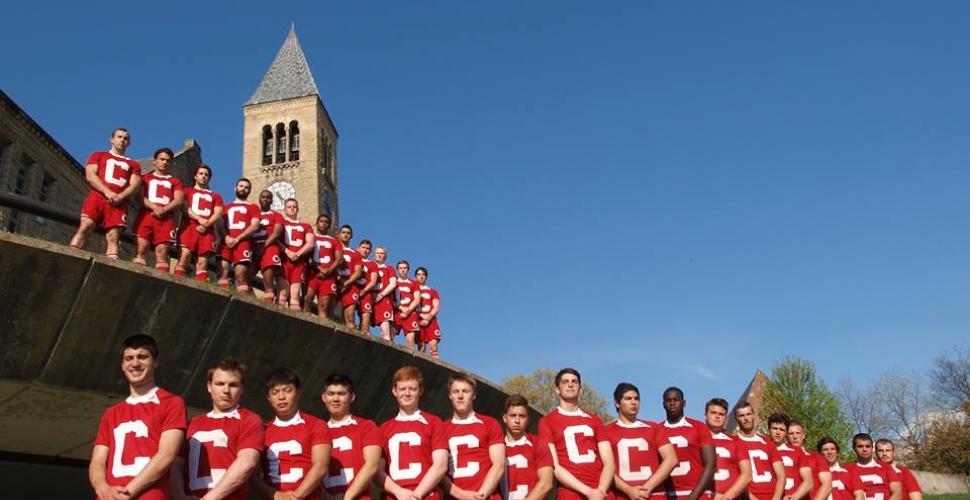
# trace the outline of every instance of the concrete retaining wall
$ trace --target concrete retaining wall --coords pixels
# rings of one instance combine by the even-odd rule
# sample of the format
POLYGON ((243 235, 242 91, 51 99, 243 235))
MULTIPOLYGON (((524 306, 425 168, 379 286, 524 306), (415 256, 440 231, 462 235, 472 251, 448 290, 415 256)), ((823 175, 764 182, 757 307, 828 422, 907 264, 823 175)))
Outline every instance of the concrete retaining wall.
POLYGON ((924 495, 951 494, 967 494, 970 499, 970 476, 965 476, 935 473, 922 471, 912 470, 923 491, 924 495))

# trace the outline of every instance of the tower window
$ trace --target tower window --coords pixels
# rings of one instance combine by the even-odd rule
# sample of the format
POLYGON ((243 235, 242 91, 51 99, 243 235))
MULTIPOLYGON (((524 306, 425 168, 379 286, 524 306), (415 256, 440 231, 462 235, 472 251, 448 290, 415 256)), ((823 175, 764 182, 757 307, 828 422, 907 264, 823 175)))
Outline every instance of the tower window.
POLYGON ((55 179, 49 175, 45 173, 43 179, 38 196, 38 199, 42 202, 46 202, 50 200, 53 194, 55 179))
POLYGON ((272 164, 273 154, 273 136, 272 129, 269 125, 265 125, 262 130, 262 165, 265 166, 272 164))
MULTIPOLYGON (((28 165, 29 159, 25 158, 23 159, 24 163, 19 168, 16 176, 14 193, 19 195, 24 193, 27 184, 28 176, 28 165)), ((16 209, 12 209, 9 214, 9 217, 7 223, 7 230, 12 233, 18 230, 20 211, 16 209)))
POLYGON ((290 139, 289 156, 289 161, 298 161, 300 156, 300 133, 297 121, 291 121, 289 124, 289 135, 290 139))
POLYGON ((287 148, 286 133, 285 126, 281 123, 277 123, 276 128, 277 147, 276 154, 276 163, 284 163, 286 160, 286 152, 287 148))

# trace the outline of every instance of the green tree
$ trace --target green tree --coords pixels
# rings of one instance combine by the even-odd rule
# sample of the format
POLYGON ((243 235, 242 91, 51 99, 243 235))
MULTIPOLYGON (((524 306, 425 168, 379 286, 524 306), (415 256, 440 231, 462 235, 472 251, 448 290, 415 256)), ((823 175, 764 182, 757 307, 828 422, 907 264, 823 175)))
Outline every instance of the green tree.
MULTIPOLYGON (((511 394, 519 394, 527 398, 532 406, 544 414, 558 406, 559 401, 555 391, 555 376, 557 372, 549 368, 539 368, 529 375, 518 374, 504 379, 501 384, 504 389, 511 394)), ((608 400, 595 391, 593 387, 584 382, 580 396, 580 405, 584 410, 596 413, 605 421, 613 420, 614 417, 608 400)))
POLYGON ((851 426, 839 403, 838 398, 817 375, 814 364, 806 360, 789 356, 777 362, 771 370, 768 382, 763 389, 759 417, 764 421, 774 413, 785 413, 805 427, 806 435, 805 446, 812 449, 820 438, 826 436, 832 437, 845 448, 852 434, 851 426))

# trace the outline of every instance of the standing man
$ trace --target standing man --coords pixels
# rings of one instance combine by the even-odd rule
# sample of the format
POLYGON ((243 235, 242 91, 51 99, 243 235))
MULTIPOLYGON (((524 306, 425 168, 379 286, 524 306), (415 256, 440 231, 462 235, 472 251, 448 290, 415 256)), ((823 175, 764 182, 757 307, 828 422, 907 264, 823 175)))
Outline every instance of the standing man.
POLYGON ((251 278, 249 269, 253 261, 253 246, 251 238, 260 228, 261 220, 261 211, 258 205, 247 201, 252 188, 251 182, 247 178, 242 178, 237 181, 235 188, 236 199, 225 207, 225 226, 226 234, 221 250, 221 266, 218 284, 221 288, 228 288, 230 267, 233 267, 233 274, 237 290, 246 293, 250 291, 249 283, 251 278))
POLYGON ((668 498, 680 500, 697 500, 703 498, 713 498, 712 486, 716 463, 716 456, 714 444, 710 431, 704 423, 685 416, 684 411, 686 403, 682 390, 676 387, 669 387, 663 393, 663 405, 667 418, 659 425, 658 436, 673 444, 679 463, 665 483, 668 498))
POLYGON ((656 426, 637 418, 640 406, 640 394, 638 388, 631 383, 619 383, 613 393, 614 403, 618 413, 618 420, 605 425, 604 432, 611 444, 617 465, 614 481, 614 491, 617 498, 635 500, 647 500, 648 498, 665 499, 666 495, 662 485, 678 462, 673 446, 665 440, 658 438, 656 426))
POLYGON ((425 498, 440 499, 438 485, 448 470, 448 443, 441 420, 435 415, 421 411, 418 406, 423 389, 423 378, 417 367, 405 366, 395 372, 392 383, 392 393, 399 407, 399 414, 380 425, 385 466, 378 472, 377 481, 384 486, 385 499, 410 500, 425 498))
POLYGON ((279 278, 280 286, 279 305, 297 311, 301 310, 300 303, 303 283, 305 279, 307 263, 307 257, 314 247, 315 239, 312 226, 298 220, 299 210, 299 202, 294 198, 288 198, 284 204, 283 236, 284 252, 282 270, 282 274, 279 278))
POLYGON ((326 379, 322 398, 330 418, 327 424, 333 440, 333 447, 328 474, 324 480, 324 488, 329 496, 349 500, 370 500, 370 485, 380 466, 381 454, 381 435, 374 422, 351 414, 351 406, 355 398, 354 384, 348 376, 338 373, 332 373, 326 379))
POLYGON ((298 405, 301 390, 300 377, 290 368, 278 368, 271 373, 266 382, 267 398, 275 418, 266 425, 264 442, 265 450, 261 482, 256 474, 252 475, 254 489, 265 498, 320 499, 320 484, 327 472, 331 453, 331 436, 328 428, 323 420, 300 411, 298 405))
POLYGON ((70 246, 81 249, 84 245, 88 235, 101 223, 106 231, 106 255, 114 260, 118 258, 118 241, 127 223, 126 216, 129 199, 141 186, 141 171, 139 162, 124 156, 130 143, 130 134, 125 128, 117 128, 112 133, 110 139, 111 147, 110 151, 94 152, 87 158, 85 169, 85 179, 91 189, 82 206, 80 223, 77 231, 70 241, 70 246))
POLYGON ((409 264, 407 260, 400 260, 397 265, 398 276, 396 281, 397 299, 397 306, 395 320, 395 325, 398 332, 403 332, 408 350, 414 349, 420 328, 418 319, 417 310, 420 304, 420 297, 417 283, 408 278, 409 264))
POLYGON ((215 225, 223 216, 223 200, 219 194, 208 189, 212 174, 212 169, 208 165, 202 164, 195 168, 193 187, 184 189, 186 202, 185 216, 188 220, 183 219, 179 233, 179 242, 182 248, 180 258, 175 271, 175 275, 184 276, 188 265, 193 255, 197 256, 195 275, 196 281, 203 282, 207 281, 208 276, 207 271, 209 257, 215 253, 216 247, 216 232, 215 225))
POLYGON ((785 468, 785 481, 784 500, 798 500, 808 495, 813 485, 811 463, 802 451, 790 446, 787 441, 788 429, 790 418, 785 414, 777 413, 770 416, 768 420, 769 435, 776 448, 785 468))
POLYGON ((840 447, 836 441, 829 437, 824 437, 817 443, 817 449, 827 462, 828 468, 832 476, 832 481, 831 500, 855 500, 855 496, 854 492, 862 489, 861 484, 858 483, 858 478, 851 475, 847 469, 839 462, 840 447))
POLYGON ((97 497, 102 500, 137 498, 148 500, 160 500, 170 498, 169 468, 177 455, 183 439, 186 425, 186 408, 182 398, 156 386, 154 376, 159 364, 159 350, 156 342, 151 336, 136 334, 125 339, 121 347, 121 369, 129 387, 129 397, 106 410, 102 416, 89 467, 89 479, 97 497))
POLYGON ((379 280, 374 299, 374 313, 375 323, 379 326, 382 338, 391 342, 393 336, 392 327, 395 322, 394 300, 397 283, 394 269, 386 263, 387 251, 385 247, 378 247, 375 251, 375 259, 377 266, 379 280))
POLYGON ((448 396, 453 408, 453 417, 443 423, 450 452, 448 475, 443 479, 443 489, 447 498, 466 500, 479 499, 501 500, 501 495, 496 491, 505 470, 506 460, 506 450, 504 436, 500 426, 496 420, 486 415, 475 413, 474 406, 477 384, 473 378, 463 373, 458 373, 451 376, 448 383, 448 396))
POLYGON ((509 500, 543 500, 551 490, 553 485, 553 459, 548 445, 537 436, 526 433, 529 423, 529 404, 525 397, 515 394, 507 398, 503 418, 506 428, 505 441, 508 467, 506 479, 503 483, 503 497, 509 500))
POLYGON ((209 413, 197 416, 190 421, 181 454, 172 468, 174 498, 183 498, 183 488, 193 496, 206 500, 245 500, 248 495, 250 474, 257 468, 264 445, 264 433, 260 416, 238 405, 245 383, 245 366, 233 360, 221 360, 208 370, 206 386, 212 401, 213 408, 209 413))
POLYGON ((440 358, 438 347, 441 337, 440 327, 437 318, 440 308, 440 293, 435 289, 426 285, 428 277, 428 272, 426 268, 420 266, 416 271, 416 278, 420 295, 419 332, 421 346, 419 350, 430 351, 430 355, 434 358, 440 358))
POLYGON ((752 478, 750 460, 746 452, 736 438, 730 436, 724 432, 729 407, 727 401, 721 398, 713 398, 706 403, 705 412, 706 423, 711 432, 717 458, 717 470, 714 476, 715 488, 715 500, 729 500, 741 497, 745 492, 752 478))
POLYGON ((341 241, 329 235, 331 223, 330 217, 323 213, 316 219, 316 229, 314 247, 311 260, 315 266, 310 271, 307 287, 307 292, 304 302, 304 312, 311 312, 311 303, 316 297, 317 305, 317 313, 320 319, 328 319, 332 304, 332 299, 337 293, 337 283, 336 278, 337 270, 343 261, 343 253, 341 241))
POLYGON ((923 496, 922 491, 914 475, 907 467, 894 463, 895 454, 894 443, 888 439, 878 439, 875 444, 878 459, 884 463, 889 465, 899 477, 902 488, 903 500, 922 500, 923 496))
POLYGON ((354 328, 357 303, 359 299, 359 291, 357 283, 363 272, 363 266, 361 256, 350 245, 354 233, 350 225, 343 225, 340 229, 338 236, 342 244, 342 251, 343 263, 339 270, 338 286, 339 290, 344 322, 348 328, 354 328))
POLYGON ((853 450, 858 458, 854 462, 847 464, 846 468, 851 476, 857 477, 858 483, 855 493, 862 492, 866 498, 882 498, 886 500, 902 500, 903 496, 902 484, 897 473, 888 465, 875 459, 873 441, 870 435, 860 432, 853 437, 853 450))
POLYGON ((787 438, 790 445, 795 448, 802 451, 807 456, 812 472, 813 486, 808 497, 805 497, 813 500, 827 500, 832 490, 832 476, 827 461, 818 453, 803 446, 805 437, 805 433, 804 426, 797 422, 793 422, 789 425, 787 438))
POLYGON ((371 253, 372 243, 366 239, 362 239, 358 245, 357 251, 362 259, 362 274, 357 283, 359 288, 359 298, 357 310, 360 320, 359 329, 362 333, 369 334, 372 323, 374 300, 379 282, 378 269, 378 264, 369 258, 371 253))
POLYGON ((262 277, 264 295, 263 300, 270 303, 275 303, 276 299, 277 287, 276 279, 282 263, 280 243, 283 232, 283 217, 277 212, 272 210, 273 195, 269 190, 264 190, 259 193, 260 216, 259 229, 253 234, 254 246, 254 260, 257 264, 262 277))
POLYGON ((785 484, 785 469, 776 447, 764 436, 755 432, 755 416, 752 405, 747 401, 740 401, 734 408, 735 417, 738 423, 739 430, 736 436, 741 444, 740 449, 746 452, 751 463, 752 479, 748 487, 749 496, 751 500, 780 500, 784 494, 785 484))
POLYGON ((141 200, 141 208, 134 224, 137 241, 136 255, 133 262, 143 265, 148 265, 145 258, 150 248, 154 246, 155 254, 155 269, 160 272, 169 273, 169 248, 176 240, 174 213, 184 202, 183 186, 179 179, 168 174, 168 168, 174 155, 170 148, 160 148, 153 154, 154 171, 144 176, 141 200))
POLYGON ((613 452, 609 441, 605 434, 602 422, 598 416, 583 411, 578 405, 581 391, 581 378, 579 372, 572 368, 562 368, 555 377, 555 388, 560 405, 539 420, 539 435, 548 445, 553 458, 555 476, 559 483, 558 498, 571 500, 585 498, 600 500, 612 496, 610 490, 615 470, 613 452))

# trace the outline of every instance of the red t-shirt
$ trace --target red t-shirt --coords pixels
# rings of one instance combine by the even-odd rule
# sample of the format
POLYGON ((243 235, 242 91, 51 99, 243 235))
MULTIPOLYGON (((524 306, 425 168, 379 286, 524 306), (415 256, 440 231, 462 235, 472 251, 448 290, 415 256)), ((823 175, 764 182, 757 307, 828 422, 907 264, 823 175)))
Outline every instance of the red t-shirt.
POLYGON ((670 477, 664 482, 668 495, 673 493, 677 496, 687 496, 699 482, 703 469, 703 464, 701 456, 701 448, 705 446, 715 446, 709 428, 703 422, 684 416, 680 421, 674 424, 664 421, 658 424, 658 437, 666 440, 674 446, 679 463, 671 472, 670 477))
MULTIPOLYGON (((262 422, 258 415, 244 408, 238 408, 225 414, 212 412, 197 416, 190 421, 181 454, 186 461, 187 469, 187 491, 201 498, 220 480, 241 450, 250 448, 262 453, 264 445, 264 434, 262 422)), ((227 498, 235 500, 245 500, 248 496, 250 482, 246 481, 227 498)))
POLYGON ((313 260, 318 266, 325 267, 329 267, 335 261, 337 249, 342 249, 342 244, 337 238, 327 235, 316 234, 315 247, 313 254, 313 260))
MULTIPOLYGON (((647 422, 638 420, 632 424, 627 424, 616 420, 604 426, 604 434, 611 443, 616 463, 616 475, 631 486, 641 486, 647 482, 660 465, 659 448, 661 444, 666 445, 666 441, 658 442, 657 427, 647 422)), ((614 489, 616 496, 620 498, 628 498, 622 491, 614 489)))
POLYGON ((715 434, 712 431, 712 438, 714 442, 717 459, 717 467, 714 477, 716 493, 726 493, 734 484, 740 476, 740 471, 739 464, 743 461, 750 461, 737 439, 723 432, 715 434))
POLYGON ((513 442, 506 437, 505 441, 506 445, 507 468, 506 477, 509 500, 524 500, 538 483, 538 470, 545 467, 553 467, 552 455, 549 450, 548 444, 535 435, 528 434, 513 442))
POLYGON ((598 442, 610 442, 605 435, 601 419, 597 415, 587 413, 582 410, 568 411, 557 407, 540 419, 538 427, 542 440, 553 445, 559 465, 571 473, 580 481, 588 487, 597 488, 603 465, 598 453, 598 442))
POLYGON ((402 310, 408 307, 413 300, 419 300, 418 290, 418 286, 417 282, 410 279, 403 279, 398 276, 396 288, 398 309, 402 310))
POLYGON ((803 468, 811 468, 813 461, 799 448, 793 447, 785 443, 777 446, 777 450, 785 469, 785 485, 784 494, 789 495, 799 488, 802 483, 802 479, 800 471, 803 468))
MULTIPOLYGON (((456 487, 471 491, 476 491, 481 487, 492 464, 489 453, 489 449, 492 445, 504 444, 504 434, 498 422, 494 418, 481 414, 473 413, 463 420, 454 418, 444 421, 444 432, 447 440, 450 453, 448 474, 452 479, 456 487)), ((497 496, 493 491, 493 497, 497 496)))
POLYGON ((341 279, 341 282, 345 282, 350 277, 357 266, 362 266, 362 259, 359 253, 354 249, 347 246, 342 246, 344 263, 338 268, 338 273, 341 279))
POLYGON ((909 494, 915 492, 922 493, 921 488, 913 473, 903 465, 891 464, 891 466, 897 474, 902 485, 904 500, 909 499, 909 494))
POLYGON ((253 238, 256 243, 263 244, 265 243, 276 224, 283 225, 283 216, 277 212, 271 210, 263 212, 260 212, 260 228, 253 234, 253 238))
MULTIPOLYGON (((327 475, 322 483, 330 495, 338 495, 344 493, 364 466, 365 462, 363 450, 366 446, 382 446, 381 436, 376 425, 371 421, 357 416, 350 416, 340 422, 332 422, 327 423, 332 438, 333 446, 327 475)), ((357 499, 369 500, 369 488, 365 488, 357 499)))
POLYGON ((819 472, 828 472, 828 463, 821 454, 798 445, 797 449, 801 450, 807 457, 808 463, 812 471, 813 486, 810 491, 810 498, 814 498, 821 487, 821 482, 819 476, 819 472))
MULTIPOLYGON (((162 175, 156 172, 151 172, 142 178, 144 187, 143 198, 152 205, 158 208, 163 208, 173 201, 175 193, 183 189, 181 181, 176 177, 169 175, 162 175)), ((146 209, 142 208, 143 212, 146 209)))
MULTIPOLYGON (((362 258, 361 260, 363 268, 361 276, 358 280, 358 284, 361 288, 365 287, 370 280, 372 276, 378 272, 377 263, 371 260, 362 258)), ((375 284, 375 290, 377 287, 375 284)))
POLYGON ((307 239, 307 235, 312 234, 313 230, 310 224, 290 219, 283 217, 283 243, 286 249, 297 253, 306 243, 307 239))
MULTIPOLYGON (((211 190, 192 187, 182 189, 185 194, 186 206, 189 211, 198 216, 206 219, 212 216, 216 208, 223 206, 223 200, 219 194, 211 190)), ((190 226, 199 224, 193 219, 188 219, 190 226)))
POLYGON ((419 312, 426 314, 431 312, 433 308, 433 301, 437 299, 440 301, 440 296, 437 290, 428 286, 419 286, 419 293, 420 301, 419 312))
MULTIPOLYGON (((331 445, 331 435, 324 421, 311 415, 298 412, 289 421, 282 421, 277 417, 266 425, 264 439, 265 451, 263 457, 263 469, 265 482, 280 491, 292 491, 297 489, 312 466, 312 448, 317 445, 331 445)), ((319 498, 319 495, 311 495, 311 498, 319 498)))
POLYGON ((225 214, 224 221, 227 235, 232 238, 236 238, 248 228, 254 220, 259 220, 261 217, 261 212, 258 204, 238 200, 225 205, 225 214))
POLYGON ((740 449, 746 452, 751 464, 752 472, 752 480, 749 484, 748 491, 759 498, 769 498, 774 494, 777 478, 774 472, 773 464, 781 461, 776 446, 763 436, 759 434, 749 437, 739 434, 735 436, 738 440, 740 449))
POLYGON ((871 499, 876 498, 889 499, 891 494, 890 487, 891 482, 900 480, 896 472, 888 465, 873 459, 867 464, 862 464, 858 462, 853 462, 845 465, 850 475, 856 477, 858 482, 857 489, 863 490, 866 497, 871 499))
POLYGON ((829 470, 832 475, 833 483, 831 496, 831 500, 855 500, 854 492, 863 488, 857 476, 853 475, 841 464, 836 463, 829 466, 829 470))
MULTIPOLYGON (((125 400, 107 409, 102 415, 97 436, 93 444, 108 447, 108 460, 106 466, 106 480, 110 486, 125 486, 142 471, 152 457, 157 453, 161 434, 169 429, 186 429, 186 408, 182 398, 160 388, 156 388, 141 397, 130 396, 125 400)), ((171 495, 167 470, 164 475, 138 498, 147 499, 167 499, 171 495)))
POLYGON ((414 490, 432 465, 432 452, 436 450, 448 450, 448 443, 441 420, 432 414, 419 411, 412 415, 399 415, 383 423, 379 428, 382 440, 383 452, 387 467, 387 474, 395 483, 404 488, 414 490))
POLYGON ((378 279, 379 278, 378 284, 375 288, 375 293, 378 293, 382 291, 390 285, 390 280, 397 277, 394 268, 386 264, 381 264, 377 266, 378 279))
POLYGON ((98 176, 104 185, 113 192, 119 193, 125 190, 130 184, 133 175, 141 176, 141 167, 137 160, 115 155, 107 151, 90 153, 85 165, 97 164, 98 168, 98 176))

